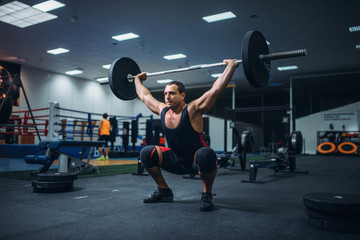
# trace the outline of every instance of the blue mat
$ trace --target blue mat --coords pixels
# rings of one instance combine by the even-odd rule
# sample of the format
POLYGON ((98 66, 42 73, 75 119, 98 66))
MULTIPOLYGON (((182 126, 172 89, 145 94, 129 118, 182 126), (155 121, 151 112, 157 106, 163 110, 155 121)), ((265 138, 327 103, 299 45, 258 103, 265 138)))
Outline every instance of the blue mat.
MULTIPOLYGON (((31 170, 37 170, 42 166, 39 164, 27 164, 24 160, 24 158, 0 158, 0 172, 18 171, 31 170)), ((57 165, 53 165, 49 168, 51 169, 55 169, 59 167, 57 165)))

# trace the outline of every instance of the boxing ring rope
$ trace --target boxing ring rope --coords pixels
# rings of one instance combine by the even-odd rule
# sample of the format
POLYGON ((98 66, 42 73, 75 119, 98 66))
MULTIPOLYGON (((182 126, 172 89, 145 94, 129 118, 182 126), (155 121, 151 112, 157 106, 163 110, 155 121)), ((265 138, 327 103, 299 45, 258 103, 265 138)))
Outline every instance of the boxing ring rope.
POLYGON ((47 114, 49 109, 48 107, 46 108, 32 109, 33 114, 33 118, 37 120, 35 125, 32 121, 32 117, 29 110, 25 110, 13 111, 11 116, 6 124, 0 124, 0 135, 4 135, 11 136, 9 135, 22 136, 34 136, 38 134, 41 136, 48 136, 48 129, 49 121, 48 119, 49 115, 42 112, 46 111, 47 114), (36 127, 38 128, 36 132, 36 127))
MULTIPOLYGON (((33 128, 38 128, 39 135, 46 137, 46 140, 63 140, 90 141, 97 140, 98 129, 100 120, 102 120, 102 113, 93 113, 65 108, 61 108, 57 102, 50 102, 48 107, 44 108, 32 109, 33 117, 36 121, 36 125, 32 122, 29 110, 13 111, 11 116, 6 124, 0 124, 0 136, 30 136, 34 137, 37 133, 33 128)), ((112 133, 115 138, 114 142, 120 141, 116 138, 132 137, 132 134, 137 134, 136 135, 131 142, 134 142, 137 138, 137 145, 141 145, 142 140, 146 138, 146 136, 151 137, 154 130, 153 116, 143 116, 139 114, 135 116, 109 115, 110 120, 116 121, 112 123, 112 133), (124 131, 123 126, 124 121, 128 124, 129 128, 124 131), (150 120, 150 124, 145 123, 150 120), (132 127, 134 123, 134 133, 132 127)), ((35 139, 30 140, 34 143, 35 139)), ((20 143, 19 139, 16 140, 20 143)))
MULTIPOLYGON (((76 110, 60 107, 58 103, 50 103, 49 118, 49 140, 59 140, 60 138, 69 140, 84 141, 92 141, 97 139, 99 123, 103 118, 103 113, 92 113, 79 110, 76 110)), ((136 135, 137 142, 140 146, 143 140, 146 136, 150 136, 148 132, 152 133, 154 129, 153 116, 143 116, 139 114, 136 116, 111 115, 110 113, 108 119, 111 123, 112 129, 110 135, 114 137, 114 142, 117 142, 116 136, 125 139, 123 138, 132 136, 132 141, 133 145, 136 138, 131 135, 136 135), (127 122, 130 127, 125 132, 122 125, 122 123, 127 122), (149 119, 150 124, 145 125, 149 119), (134 130, 134 134, 132 127, 135 123, 134 130), (144 120, 146 122, 140 122, 144 120)))

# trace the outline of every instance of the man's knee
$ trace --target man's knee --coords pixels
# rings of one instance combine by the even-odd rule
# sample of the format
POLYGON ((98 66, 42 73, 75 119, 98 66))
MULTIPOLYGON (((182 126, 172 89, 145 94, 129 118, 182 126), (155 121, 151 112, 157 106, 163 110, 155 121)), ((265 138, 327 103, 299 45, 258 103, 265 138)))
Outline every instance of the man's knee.
POLYGON ((198 167, 199 171, 205 173, 207 172, 211 172, 215 170, 217 166, 216 167, 217 158, 215 153, 214 150, 208 147, 203 147, 198 150, 195 155, 195 161, 198 167))
POLYGON ((159 158, 157 150, 155 146, 154 145, 150 145, 143 148, 140 153, 140 158, 145 168, 151 168, 159 165, 159 158))

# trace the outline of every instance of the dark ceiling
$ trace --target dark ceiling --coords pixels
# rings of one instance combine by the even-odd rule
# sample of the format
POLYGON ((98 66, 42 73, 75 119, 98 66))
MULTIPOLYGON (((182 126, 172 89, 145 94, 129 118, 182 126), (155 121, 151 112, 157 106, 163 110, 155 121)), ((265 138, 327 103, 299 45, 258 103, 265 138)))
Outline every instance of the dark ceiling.
MULTIPOLYGON (((0 60, 20 64, 63 74, 66 70, 81 69, 84 73, 76 76, 94 81, 96 77, 107 77, 107 70, 101 67, 120 57, 126 56, 136 60, 142 71, 153 72, 200 64, 221 62, 225 58, 241 58, 241 45, 244 34, 250 30, 260 30, 270 43, 269 48, 273 52, 306 48, 309 56, 272 61, 272 76, 271 85, 261 89, 252 89, 246 81, 243 69, 239 68, 233 78, 237 86, 236 91, 237 96, 265 92, 280 93, 288 91, 290 77, 312 76, 313 81, 304 81, 302 87, 311 89, 318 76, 328 76, 329 81, 334 79, 336 87, 340 79, 345 80, 347 75, 339 78, 340 72, 355 72, 348 81, 360 82, 360 49, 356 49, 356 45, 360 44, 360 32, 350 32, 348 27, 360 25, 360 0, 337 1, 333 0, 243 0, 203 0, 189 1, 185 0, 127 1, 110 0, 102 1, 58 0, 67 6, 49 12, 58 16, 56 19, 22 29, 0 21, 0 60), (237 17, 232 19, 211 23, 205 22, 202 17, 228 11, 233 12, 237 17), (121 42, 113 40, 112 36, 129 32, 133 32, 141 36, 135 39, 121 42), (70 49, 69 53, 53 56, 45 51, 59 47, 70 49), (170 61, 163 59, 163 55, 182 53, 188 58, 170 61), (277 66, 297 65, 299 70, 279 72, 277 66)), ((209 87, 214 80, 209 74, 221 72, 223 67, 169 75, 165 77, 184 82, 186 86, 199 87, 209 87)), ((153 80, 165 78, 162 76, 153 78, 145 84, 153 90, 164 88, 153 80)), ((31 6, 43 1, 31 0, 27 1, 19 0, 31 6)), ((2 0, 1 5, 12 1, 2 0)))

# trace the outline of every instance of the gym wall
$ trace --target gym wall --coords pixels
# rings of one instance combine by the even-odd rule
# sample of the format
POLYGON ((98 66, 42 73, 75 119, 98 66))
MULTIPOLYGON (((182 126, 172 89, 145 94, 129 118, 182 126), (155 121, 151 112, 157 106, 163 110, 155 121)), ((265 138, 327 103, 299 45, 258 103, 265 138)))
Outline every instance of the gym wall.
MULTIPOLYGON (((61 107, 89 112, 106 112, 110 115, 128 115, 132 116, 138 113, 132 106, 134 101, 129 101, 125 102, 120 100, 113 95, 108 85, 101 85, 97 82, 49 72, 29 67, 23 66, 21 73, 21 79, 25 89, 30 105, 32 109, 48 107, 50 101, 55 101, 59 102, 61 107)), ((20 108, 12 110, 27 110, 26 102, 22 93, 20 95, 20 108)))
MULTIPOLYGON (((211 144, 210 146, 216 151, 223 151, 224 149, 224 119, 210 116, 205 116, 209 118, 209 133, 211 144)), ((232 122, 228 120, 227 123, 227 150, 231 152, 233 142, 232 141, 232 130, 230 127, 230 122, 232 122)))

